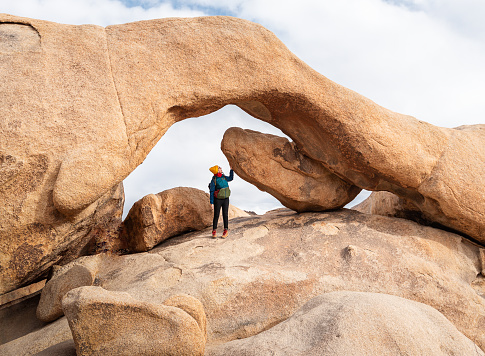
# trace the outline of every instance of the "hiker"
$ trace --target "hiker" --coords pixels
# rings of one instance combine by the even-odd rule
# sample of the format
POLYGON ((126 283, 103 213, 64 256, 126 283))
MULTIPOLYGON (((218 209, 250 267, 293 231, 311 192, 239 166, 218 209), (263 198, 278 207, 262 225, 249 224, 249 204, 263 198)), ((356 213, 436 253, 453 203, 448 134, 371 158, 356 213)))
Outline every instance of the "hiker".
POLYGON ((228 182, 233 180, 234 171, 231 168, 229 176, 224 175, 221 167, 216 165, 209 169, 214 175, 209 185, 211 206, 214 212, 212 237, 215 238, 217 233, 216 233, 220 212, 222 206, 222 210, 224 227, 222 238, 226 238, 228 235, 228 218, 229 200, 230 190, 228 184, 228 182))

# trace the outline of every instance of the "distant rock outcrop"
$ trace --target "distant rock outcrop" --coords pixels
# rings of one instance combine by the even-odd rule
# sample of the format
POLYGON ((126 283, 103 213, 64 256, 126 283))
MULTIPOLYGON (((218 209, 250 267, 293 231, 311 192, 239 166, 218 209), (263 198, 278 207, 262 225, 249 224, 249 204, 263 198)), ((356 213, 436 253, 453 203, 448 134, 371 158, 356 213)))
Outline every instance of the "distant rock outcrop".
POLYGON ((257 335, 244 339, 232 341, 209 350, 205 355, 212 356, 241 355, 250 356, 273 355, 328 355, 337 356, 360 355, 419 355, 423 356, 454 355, 485 355, 473 342, 458 331, 454 325, 435 309, 424 304, 385 294, 354 292, 343 291, 327 293, 312 299, 287 320, 257 335))
POLYGON ((307 157, 297 149, 295 144, 281 137, 233 127, 226 131, 220 147, 237 175, 264 191, 268 192, 281 202, 285 206, 298 212, 311 211, 323 211, 342 207, 354 199, 361 189, 339 178, 320 163, 307 157))
POLYGON ((205 334, 206 320, 202 304, 197 299, 184 295, 173 297, 164 305, 139 301, 133 298, 129 294, 121 292, 110 292, 98 287, 81 287, 71 291, 65 295, 62 302, 63 308, 71 329, 78 356, 91 355, 161 355, 200 356, 204 355, 206 338, 205 334))

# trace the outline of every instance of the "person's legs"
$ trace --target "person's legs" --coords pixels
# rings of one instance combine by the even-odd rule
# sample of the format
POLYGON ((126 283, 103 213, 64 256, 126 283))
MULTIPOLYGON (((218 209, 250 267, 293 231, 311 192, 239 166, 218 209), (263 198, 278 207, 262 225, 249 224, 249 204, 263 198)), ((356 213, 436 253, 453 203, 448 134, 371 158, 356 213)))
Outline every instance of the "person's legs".
POLYGON ((227 230, 228 228, 228 218, 229 202, 229 198, 227 198, 223 200, 222 205, 223 221, 224 225, 224 229, 227 230))
POLYGON ((214 209, 213 226, 213 230, 216 230, 217 228, 219 218, 220 214, 221 207, 223 204, 224 200, 222 199, 220 199, 214 198, 214 209))

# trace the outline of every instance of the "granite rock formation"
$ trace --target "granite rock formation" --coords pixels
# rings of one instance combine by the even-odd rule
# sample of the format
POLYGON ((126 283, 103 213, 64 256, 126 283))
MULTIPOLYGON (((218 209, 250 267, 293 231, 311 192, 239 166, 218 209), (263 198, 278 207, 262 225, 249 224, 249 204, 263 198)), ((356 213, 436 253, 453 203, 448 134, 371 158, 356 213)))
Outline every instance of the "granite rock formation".
POLYGON ((288 50, 274 34, 257 24, 231 17, 212 17, 153 20, 103 27, 90 25, 72 26, 2 14, 0 20, 1 103, 0 138, 0 263, 0 294, 32 281, 63 257, 66 262, 80 253, 86 237, 100 217, 93 218, 97 209, 111 199, 118 184, 142 162, 151 149, 172 124, 184 119, 207 114, 229 104, 237 105, 250 114, 279 128, 294 141, 300 152, 323 165, 342 179, 367 190, 387 190, 414 203, 428 219, 459 231, 485 244, 485 153, 484 149, 485 131, 483 125, 452 129, 440 128, 381 107, 370 100, 329 80, 309 67, 288 50), (26 256, 22 264, 18 263, 19 256, 26 256))
POLYGON ((311 159, 300 153, 295 144, 281 137, 238 128, 230 128, 225 133, 220 147, 237 175, 260 189, 269 193, 279 200, 286 207, 299 212, 310 211, 323 211, 342 207, 354 199, 361 189, 341 179, 326 168, 322 164, 311 159))
POLYGON ((170 300, 168 305, 161 305, 138 301, 126 293, 120 292, 109 292, 99 287, 81 287, 72 290, 65 295, 62 301, 63 308, 71 329, 78 356, 85 355, 161 355, 200 356, 204 355, 205 343, 205 315, 201 303, 191 296, 178 296, 170 300), (189 306, 189 313, 182 308, 189 306))
POLYGON ((363 213, 407 219, 415 221, 424 225, 430 225, 432 222, 426 219, 423 214, 415 205, 392 193, 385 191, 377 191, 371 193, 369 197, 359 204, 352 207, 352 209, 363 213))
POLYGON ((475 344, 462 334, 437 310, 424 304, 385 294, 354 292, 343 291, 327 293, 312 299, 287 320, 270 329, 248 338, 229 342, 206 352, 208 356, 242 355, 249 356, 272 355, 330 355, 337 356, 360 355, 419 355, 423 356, 454 355, 485 355, 475 344))
MULTIPOLYGON (((236 219, 232 222, 230 239, 211 239, 211 229, 186 234, 164 241, 149 252, 122 256, 88 256, 80 261, 85 265, 92 259, 95 265, 99 264, 95 284, 109 291, 125 292, 135 299, 160 305, 174 294, 190 294, 202 302, 207 318, 207 348, 238 339, 254 336, 286 320, 313 297, 336 291, 349 291, 387 294, 427 304, 440 312, 462 333, 480 348, 485 349, 485 339, 482 331, 485 326, 485 277, 481 274, 485 265, 485 251, 459 235, 430 227, 423 226, 408 220, 365 214, 346 209, 333 212, 297 214, 285 208, 263 215, 236 219)), ((34 349, 38 352, 66 341, 70 338, 63 328, 68 328, 63 317, 46 326, 51 334, 59 335, 49 343, 35 339, 40 336, 34 332, 0 346, 0 353, 22 355, 22 349, 34 349)), ((63 267, 65 273, 77 263, 63 267)))

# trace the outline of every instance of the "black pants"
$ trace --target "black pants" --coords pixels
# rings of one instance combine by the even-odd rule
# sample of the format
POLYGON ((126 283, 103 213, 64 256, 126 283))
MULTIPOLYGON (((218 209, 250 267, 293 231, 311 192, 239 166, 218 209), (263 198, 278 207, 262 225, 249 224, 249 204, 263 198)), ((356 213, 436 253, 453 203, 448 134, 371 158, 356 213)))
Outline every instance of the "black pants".
POLYGON ((214 211, 213 226, 213 230, 216 230, 220 214, 220 210, 222 206, 223 217, 224 229, 228 229, 228 216, 229 202, 229 198, 222 199, 214 198, 214 211))

